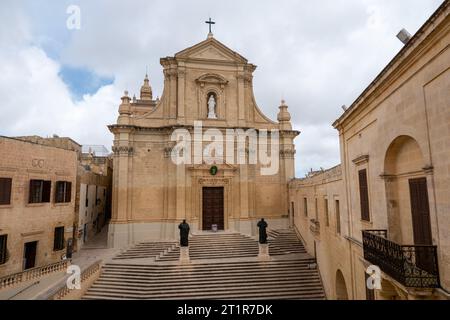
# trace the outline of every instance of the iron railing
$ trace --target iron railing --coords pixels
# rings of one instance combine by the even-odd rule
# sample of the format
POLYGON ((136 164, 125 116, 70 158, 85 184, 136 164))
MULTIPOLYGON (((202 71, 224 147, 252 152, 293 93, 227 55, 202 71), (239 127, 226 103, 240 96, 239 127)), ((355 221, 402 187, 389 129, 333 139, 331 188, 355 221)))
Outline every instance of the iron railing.
POLYGON ((387 239, 387 230, 362 230, 363 239, 364 259, 380 267, 382 271, 407 287, 424 288, 433 288, 440 287, 437 257, 437 247, 430 245, 400 245, 387 239))

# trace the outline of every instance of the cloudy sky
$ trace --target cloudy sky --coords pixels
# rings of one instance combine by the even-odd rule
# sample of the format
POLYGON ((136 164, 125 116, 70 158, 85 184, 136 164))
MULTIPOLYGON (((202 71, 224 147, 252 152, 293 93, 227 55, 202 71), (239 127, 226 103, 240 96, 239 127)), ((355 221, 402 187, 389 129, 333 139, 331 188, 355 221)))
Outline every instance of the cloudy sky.
POLYGON ((291 112, 294 128, 302 132, 296 142, 297 151, 296 166, 297 176, 302 176, 311 168, 329 167, 339 163, 338 134, 330 125, 342 112, 341 106, 351 104, 363 90, 403 46, 395 36, 404 27, 413 35, 443 1, 439 0, 357 0, 275 1, 257 0, 199 1, 138 0, 122 1, 100 0, 40 1, 1 0, 0 20, 4 27, 0 28, 0 135, 51 135, 70 136, 82 144, 102 144, 111 149, 112 137, 105 125, 115 123, 121 95, 125 89, 137 94, 147 67, 155 97, 161 94, 163 78, 159 58, 171 55, 206 38, 208 26, 203 22, 210 16, 216 21, 213 31, 216 38, 258 66, 254 74, 254 90, 259 107, 271 118, 275 120, 281 98, 286 100, 291 112), (65 24, 69 16, 66 9, 71 5, 78 5, 81 11, 81 28, 69 30, 65 24))

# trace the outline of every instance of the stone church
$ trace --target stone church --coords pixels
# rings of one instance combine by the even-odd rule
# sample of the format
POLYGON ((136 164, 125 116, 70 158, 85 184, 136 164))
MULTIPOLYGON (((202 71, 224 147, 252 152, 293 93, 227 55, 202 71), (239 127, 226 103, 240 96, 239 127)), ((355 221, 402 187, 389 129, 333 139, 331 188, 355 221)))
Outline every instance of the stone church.
MULTIPOLYGON (((286 228, 291 222, 289 214, 287 183, 294 177, 294 161, 295 149, 293 140, 300 133, 292 129, 288 108, 282 100, 276 122, 265 116, 259 108, 254 97, 252 79, 256 66, 217 40, 209 33, 207 39, 170 57, 160 59, 164 75, 164 87, 161 99, 154 98, 147 74, 141 87, 140 98, 130 98, 127 91, 122 98, 117 123, 109 126, 109 130, 114 134, 113 150, 114 154, 113 209, 108 238, 109 246, 119 247, 145 240, 178 239, 178 224, 185 218, 194 232, 220 230, 236 231, 250 235, 256 235, 256 222, 264 217, 271 228, 286 228), (174 131, 181 130, 194 136, 194 142, 205 148, 209 143, 196 137, 194 132, 200 122, 201 126, 200 138, 208 129, 225 135, 228 131, 239 130, 259 134, 265 131, 271 131, 271 142, 276 143, 276 155, 271 148, 271 157, 276 156, 277 170, 270 174, 262 174, 263 163, 227 161, 230 146, 227 139, 227 158, 223 162, 194 161, 190 163, 175 164, 172 157, 176 143, 172 138, 174 131), (275 141, 273 132, 278 132, 275 141)), ((250 159, 255 150, 249 147, 251 137, 249 133, 241 149, 233 140, 231 147, 237 153, 243 153, 246 159, 250 159)))

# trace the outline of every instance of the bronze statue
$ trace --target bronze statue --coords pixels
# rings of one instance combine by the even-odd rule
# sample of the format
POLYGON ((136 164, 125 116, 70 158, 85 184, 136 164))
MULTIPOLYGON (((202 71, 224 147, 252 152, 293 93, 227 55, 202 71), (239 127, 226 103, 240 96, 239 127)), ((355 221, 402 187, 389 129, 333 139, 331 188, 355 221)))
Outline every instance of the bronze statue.
POLYGON ((183 220, 183 222, 179 224, 178 228, 180 229, 180 246, 185 247, 189 246, 188 245, 188 241, 189 233, 190 228, 188 223, 186 223, 186 220, 183 220))
POLYGON ((267 236, 266 229, 268 225, 267 222, 264 221, 264 218, 263 218, 257 223, 257 227, 259 228, 259 243, 262 244, 266 244, 267 242, 267 236))

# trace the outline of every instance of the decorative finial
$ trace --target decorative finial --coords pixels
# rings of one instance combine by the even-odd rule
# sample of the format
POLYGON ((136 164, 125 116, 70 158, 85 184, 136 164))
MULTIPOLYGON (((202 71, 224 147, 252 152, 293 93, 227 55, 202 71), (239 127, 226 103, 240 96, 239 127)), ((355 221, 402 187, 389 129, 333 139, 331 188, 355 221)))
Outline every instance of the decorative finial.
POLYGON ((141 100, 152 100, 152 89, 149 83, 149 80, 147 72, 144 79, 144 84, 141 86, 140 97, 141 100))
POLYGON ((292 129, 290 121, 291 120, 291 116, 288 110, 288 105, 287 107, 286 102, 283 98, 281 101, 281 105, 279 107, 279 112, 277 116, 277 120, 279 121, 280 129, 285 130, 290 130, 292 129))
POLYGON ((128 97, 128 90, 125 90, 124 92, 124 96, 127 97, 128 97))

